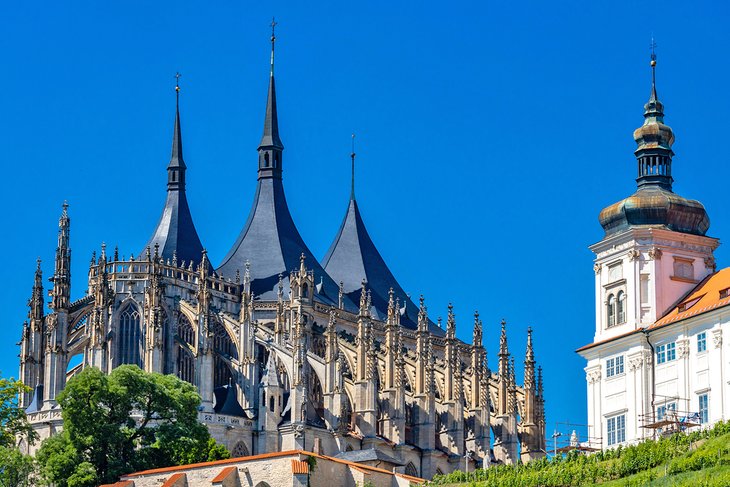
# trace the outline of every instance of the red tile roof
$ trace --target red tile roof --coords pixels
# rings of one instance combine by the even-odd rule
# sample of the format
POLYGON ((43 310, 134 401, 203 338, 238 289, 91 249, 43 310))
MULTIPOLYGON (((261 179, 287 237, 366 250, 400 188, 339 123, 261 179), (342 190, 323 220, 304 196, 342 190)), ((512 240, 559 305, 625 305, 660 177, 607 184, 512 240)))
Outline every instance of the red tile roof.
POLYGON ((291 460, 292 472, 294 475, 301 474, 309 474, 309 465, 306 461, 296 460, 291 460))
POLYGON ((186 478, 186 474, 184 473, 176 473, 171 476, 163 483, 161 487, 175 487, 179 485, 183 484, 178 482, 186 478))
POLYGON ((721 270, 709 276, 695 287, 678 305, 673 308, 659 320, 648 328, 652 330, 661 327, 726 306, 730 303, 730 296, 721 297, 721 292, 730 288, 730 267, 721 270))
POLYGON ((410 481, 414 483, 424 483, 425 479, 397 473, 383 469, 323 455, 301 450, 289 450, 291 451, 274 452, 250 456, 216 461, 154 469, 124 475, 124 477, 133 477, 156 474, 200 468, 259 460, 269 458, 273 458, 299 455, 324 459, 338 463, 354 466, 360 469, 373 472, 378 472, 396 476, 410 481))
POLYGON ((660 319, 646 328, 641 328, 604 340, 586 345, 575 351, 580 352, 634 334, 642 332, 646 329, 652 331, 726 306, 730 304, 730 295, 723 297, 721 293, 730 289, 730 267, 721 270, 705 278, 676 305, 672 308, 660 319))
POLYGON ((236 468, 235 466, 231 466, 223 469, 211 482, 212 483, 218 483, 222 482, 228 478, 231 475, 236 472, 236 468))

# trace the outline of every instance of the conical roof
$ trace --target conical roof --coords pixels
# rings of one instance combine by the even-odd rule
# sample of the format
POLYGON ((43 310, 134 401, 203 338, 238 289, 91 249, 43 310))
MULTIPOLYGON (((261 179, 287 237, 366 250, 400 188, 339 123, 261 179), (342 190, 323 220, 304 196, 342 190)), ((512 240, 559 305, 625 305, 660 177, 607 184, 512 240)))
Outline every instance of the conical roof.
MULTIPOLYGON (((245 269, 246 263, 250 263, 251 289, 257 299, 276 300, 280 273, 283 278, 284 289, 289 289, 289 273, 300 268, 300 257, 304 255, 306 268, 314 273, 316 288, 314 299, 325 304, 338 305, 339 287, 325 271, 304 242, 293 220, 287 205, 282 178, 282 160, 283 144, 279 136, 275 86, 273 71, 273 34, 272 36, 272 66, 269 82, 263 136, 258 148, 259 156, 258 182, 253 204, 247 222, 230 250, 216 271, 224 277, 232 277, 245 269)), ((352 312, 358 309, 349 299, 345 299, 344 307, 352 312)))
MULTIPOLYGON (((257 299, 276 300, 279 275, 283 275, 284 288, 288 289, 289 272, 299 268, 301 255, 304 254, 307 269, 313 271, 317 288, 315 299, 326 304, 334 305, 338 303, 339 288, 318 262, 304 242, 293 221, 286 200, 282 180, 277 178, 265 178, 258 181, 254 202, 247 221, 242 231, 216 272, 226 277, 234 277, 237 271, 241 272, 245 269, 246 263, 250 262, 251 289, 257 299)), ((350 310, 356 310, 355 306, 347 300, 346 307, 350 310)))
MULTIPOLYGON (((347 211, 337 234, 322 262, 324 269, 334 280, 343 284, 344 293, 353 301, 357 301, 361 292, 361 283, 364 278, 372 295, 372 306, 378 314, 377 318, 384 320, 387 315, 389 291, 392 287, 395 296, 400 298, 402 304, 401 313, 401 325, 411 329, 417 329, 418 308, 411 300, 395 278, 374 244, 365 226, 353 191, 347 211)), ((444 335, 443 330, 431 322, 428 327, 437 335, 444 335)))
POLYGON ((155 245, 159 246, 159 254, 164 260, 176 258, 178 262, 191 262, 198 263, 201 258, 203 247, 194 225, 186 196, 185 187, 186 165, 183 158, 182 139, 180 121, 179 103, 177 103, 172 145, 171 159, 168 168, 167 198, 160 219, 154 232, 144 248, 154 249, 155 245))

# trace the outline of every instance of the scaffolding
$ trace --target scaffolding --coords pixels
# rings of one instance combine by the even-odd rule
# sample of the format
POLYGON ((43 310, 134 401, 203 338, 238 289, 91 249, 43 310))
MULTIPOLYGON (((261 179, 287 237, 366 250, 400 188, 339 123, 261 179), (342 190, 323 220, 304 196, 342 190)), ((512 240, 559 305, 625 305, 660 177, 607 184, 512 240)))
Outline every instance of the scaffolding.
POLYGON ((702 426, 701 419, 699 412, 682 410, 678 409, 678 405, 683 403, 688 404, 690 400, 676 396, 670 396, 654 395, 654 405, 651 412, 639 415, 640 428, 651 430, 654 438, 669 436, 678 432, 683 432, 693 428, 702 426))
POLYGON ((593 436, 592 437, 590 431, 592 426, 588 425, 568 422, 556 422, 554 432, 552 436, 553 444, 553 449, 548 452, 554 455, 560 455, 575 451, 584 454, 590 454, 601 450, 602 442, 602 438, 593 436))

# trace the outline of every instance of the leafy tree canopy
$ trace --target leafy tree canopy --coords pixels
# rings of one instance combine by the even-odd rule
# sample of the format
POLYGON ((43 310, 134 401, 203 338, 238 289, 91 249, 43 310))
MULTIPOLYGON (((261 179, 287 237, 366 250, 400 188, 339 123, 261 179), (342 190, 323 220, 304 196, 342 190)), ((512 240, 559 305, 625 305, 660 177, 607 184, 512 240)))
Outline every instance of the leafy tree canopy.
POLYGON ((23 409, 18 406, 18 395, 30 389, 19 381, 12 378, 8 379, 0 377, 0 447, 13 447, 16 443, 16 438, 23 438, 32 443, 37 437, 27 421, 26 415, 23 409))
POLYGON ((44 442, 37 456, 46 480, 60 487, 79 487, 115 482, 121 475, 138 470, 227 458, 228 451, 212 439, 206 427, 197 421, 197 415, 200 397, 192 385, 173 376, 144 372, 136 366, 126 365, 115 369, 107 376, 96 368, 87 368, 70 380, 58 398, 64 421, 64 433, 44 442))
POLYGON ((25 412, 18 404, 19 394, 31 390, 19 381, 12 378, 8 379, 0 377, 0 487, 31 487, 35 478, 35 465, 32 458, 22 454, 16 446, 20 439, 32 444, 37 438, 37 434, 32 429, 27 420, 25 412))

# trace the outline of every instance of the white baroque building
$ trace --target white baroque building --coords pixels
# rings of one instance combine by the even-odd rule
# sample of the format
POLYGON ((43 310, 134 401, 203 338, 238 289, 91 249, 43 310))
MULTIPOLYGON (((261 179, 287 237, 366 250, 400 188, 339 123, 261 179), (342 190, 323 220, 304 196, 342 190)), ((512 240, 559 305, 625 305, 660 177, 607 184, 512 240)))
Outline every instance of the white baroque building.
POLYGON ((709 217, 700 202, 683 198, 672 192, 672 165, 674 134, 664 122, 663 104, 658 99, 654 79, 656 60, 652 57, 652 94, 645 108, 645 123, 633 133, 638 146, 635 152, 638 164, 637 192, 601 211, 599 219, 605 231, 604 239, 590 247, 595 254, 595 277, 596 329, 593 343, 580 348, 577 352, 587 360, 586 373, 588 408, 588 447, 605 449, 687 429, 706 427, 727 417, 730 406, 727 344, 723 345, 723 329, 727 330, 730 313, 730 267, 717 271, 713 254, 720 240, 707 236, 709 217))

